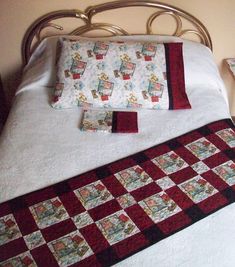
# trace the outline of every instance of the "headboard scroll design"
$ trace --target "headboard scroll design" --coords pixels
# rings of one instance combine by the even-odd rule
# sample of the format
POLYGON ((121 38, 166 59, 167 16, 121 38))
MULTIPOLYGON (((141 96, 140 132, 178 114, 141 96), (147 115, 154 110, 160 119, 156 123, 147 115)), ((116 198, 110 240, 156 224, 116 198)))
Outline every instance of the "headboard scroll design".
POLYGON ((102 4, 92 6, 87 8, 84 12, 80 10, 62 10, 49 13, 36 20, 27 31, 23 39, 22 48, 23 64, 27 63, 33 50, 40 42, 43 38, 41 33, 44 29, 52 27, 61 32, 59 34, 76 35, 82 35, 91 31, 98 30, 103 30, 114 35, 131 35, 126 30, 117 25, 106 23, 93 23, 92 18, 97 14, 113 9, 137 7, 148 7, 157 9, 148 19, 146 23, 146 32, 141 34, 154 34, 153 23, 158 18, 163 15, 167 15, 174 18, 176 25, 175 32, 171 35, 181 37, 188 33, 197 35, 200 39, 201 43, 207 46, 212 50, 212 42, 208 31, 204 25, 196 17, 181 9, 173 6, 158 2, 149 0, 150 1, 141 1, 131 0, 125 1, 121 0, 119 1, 109 2, 102 4), (62 33, 63 27, 55 23, 54 21, 62 18, 76 18, 82 20, 84 25, 78 27, 68 33, 62 33), (192 28, 183 29, 182 19, 189 21, 192 28))

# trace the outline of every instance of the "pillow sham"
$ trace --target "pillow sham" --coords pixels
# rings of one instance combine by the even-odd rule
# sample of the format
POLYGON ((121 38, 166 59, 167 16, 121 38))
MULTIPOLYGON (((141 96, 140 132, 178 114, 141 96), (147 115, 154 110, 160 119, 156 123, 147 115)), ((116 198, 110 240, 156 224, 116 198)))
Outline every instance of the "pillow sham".
MULTIPOLYGON (((219 71, 214 60, 213 55, 210 49, 204 45, 197 42, 190 41, 179 37, 163 35, 131 35, 127 36, 114 36, 102 38, 100 37, 92 37, 93 42, 96 39, 105 41, 109 40, 122 41, 130 41, 153 42, 163 43, 176 42, 183 42, 183 54, 185 78, 186 91, 190 101, 191 97, 199 87, 201 88, 206 86, 205 90, 219 91, 221 95, 225 100, 228 103, 227 91, 223 82, 220 76, 219 71)), ((31 90, 36 90, 40 87, 53 87, 53 93, 56 80, 56 67, 55 65, 56 49, 57 44, 60 37, 68 38, 67 34, 62 36, 54 36, 45 38, 34 51, 27 65, 24 69, 21 83, 16 91, 16 95, 24 91, 31 90)), ((78 36, 69 36, 69 38, 78 39, 78 36)), ((83 38, 88 40, 88 37, 79 36, 79 39, 83 38)))
POLYGON ((160 109, 178 109, 191 108, 185 89, 183 57, 182 52, 182 43, 167 43, 161 44, 153 42, 115 41, 102 41, 81 39, 77 40, 64 38, 60 38, 58 42, 59 50, 57 61, 57 79, 52 106, 55 108, 69 108, 74 106, 108 108, 137 108, 160 109))

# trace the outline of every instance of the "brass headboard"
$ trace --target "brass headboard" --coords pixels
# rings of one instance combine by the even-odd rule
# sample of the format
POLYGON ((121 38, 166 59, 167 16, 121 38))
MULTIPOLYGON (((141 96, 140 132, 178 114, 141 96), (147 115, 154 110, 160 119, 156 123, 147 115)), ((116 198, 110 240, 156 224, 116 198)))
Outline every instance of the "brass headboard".
POLYGON ((146 25, 146 32, 139 34, 154 34, 153 29, 153 21, 163 15, 169 15, 175 19, 176 25, 176 31, 171 35, 180 37, 188 33, 197 35, 202 43, 207 46, 212 50, 212 42, 208 31, 204 25, 197 18, 185 11, 179 8, 152 0, 148 1, 120 0, 120 1, 109 2, 102 4, 92 6, 87 8, 84 12, 80 10, 62 10, 49 13, 36 20, 27 31, 24 37, 22 45, 22 55, 24 64, 27 63, 34 48, 39 44, 42 39, 41 34, 42 30, 51 27, 61 31, 62 34, 63 27, 51 21, 63 18, 76 18, 83 21, 84 25, 77 27, 72 31, 65 34, 72 35, 81 35, 94 30, 103 30, 115 35, 131 35, 128 32, 119 26, 108 23, 93 23, 92 19, 96 14, 114 9, 136 7, 147 7, 156 9, 148 19, 146 25), (183 28, 182 18, 191 24, 190 28, 183 28))

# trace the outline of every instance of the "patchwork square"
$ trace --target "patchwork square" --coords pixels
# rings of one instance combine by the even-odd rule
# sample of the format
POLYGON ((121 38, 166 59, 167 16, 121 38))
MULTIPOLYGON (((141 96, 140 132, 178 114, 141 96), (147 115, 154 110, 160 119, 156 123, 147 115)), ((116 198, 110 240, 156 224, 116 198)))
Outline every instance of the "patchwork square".
POLYGON ((145 199, 139 202, 139 204, 150 218, 156 223, 160 222, 177 213, 181 211, 181 208, 164 192, 160 192, 145 199))
POLYGON ((84 227, 93 223, 94 222, 93 220, 87 211, 86 211, 82 213, 77 215, 72 218, 74 223, 78 229, 80 229, 84 227))
POLYGON ((97 181, 90 184, 75 190, 74 192, 82 204, 86 209, 87 210, 94 208, 109 201, 113 199, 113 197, 106 187, 105 186, 101 181, 97 181))
POLYGON ((206 172, 210 170, 210 169, 206 164, 201 161, 200 161, 196 163, 192 165, 191 164, 192 169, 199 174, 205 173, 206 172))
POLYGON ((34 260, 32 256, 29 251, 26 252, 21 254, 16 256, 16 257, 11 258, 3 262, 0 262, 0 266, 3 267, 37 267, 37 265, 34 260))
POLYGON ((133 205, 137 203, 136 202, 132 195, 129 193, 126 194, 121 196, 117 198, 118 203, 119 203, 122 208, 123 209, 124 209, 133 205))
POLYGON ((128 168, 119 172, 115 174, 115 176, 124 187, 129 192, 141 187, 150 183, 153 181, 151 177, 138 165, 136 165, 136 166, 128 168))
POLYGON ((225 163, 218 166, 212 169, 218 176, 224 180, 227 184, 231 186, 235 184, 235 164, 232 160, 225 162, 225 163))
POLYGON ((218 190, 216 189, 208 182, 199 175, 178 185, 181 190, 195 203, 198 203, 204 200, 218 192, 218 190))
POLYGON ((94 253, 93 252, 88 244, 85 240, 81 233, 78 230, 71 233, 60 238, 49 243, 48 244, 49 249, 50 249, 58 263, 60 267, 66 267, 70 265, 74 264, 92 255, 94 253))
POLYGON ((171 151, 169 152, 164 154, 153 159, 152 160, 153 163, 158 166, 161 170, 167 174, 167 175, 178 171, 188 166, 188 164, 178 155, 175 152, 171 151))
POLYGON ((111 245, 115 244, 139 232, 139 230, 132 220, 130 218, 126 213, 125 211, 121 210, 96 222, 96 224, 101 231, 104 236, 109 243, 111 245))
POLYGON ((197 157, 201 160, 203 160, 221 151, 214 145, 204 137, 201 138, 187 145, 186 144, 186 148, 190 151, 197 157))
POLYGON ((226 128, 228 129, 224 129, 220 131, 216 132, 216 136, 217 134, 228 146, 232 148, 235 147, 235 132, 230 128, 226 128))
POLYGON ((36 231, 32 233, 25 236, 24 237, 25 242, 29 250, 31 250, 42 245, 46 243, 42 235, 40 230, 36 231))
POLYGON ((60 222, 69 218, 69 216, 67 212, 59 198, 60 197, 56 197, 51 199, 50 199, 36 204, 30 207, 29 208, 33 216, 35 221, 40 229, 42 229, 52 225, 56 223, 60 222))
POLYGON ((13 215, 14 214, 10 214, 0 218, 0 245, 1 245, 5 244, 22 236, 17 224, 13 215))
POLYGON ((163 191, 164 190, 165 190, 174 186, 175 186, 175 183, 167 176, 166 176, 162 178, 157 180, 156 182, 158 186, 159 185, 163 191))

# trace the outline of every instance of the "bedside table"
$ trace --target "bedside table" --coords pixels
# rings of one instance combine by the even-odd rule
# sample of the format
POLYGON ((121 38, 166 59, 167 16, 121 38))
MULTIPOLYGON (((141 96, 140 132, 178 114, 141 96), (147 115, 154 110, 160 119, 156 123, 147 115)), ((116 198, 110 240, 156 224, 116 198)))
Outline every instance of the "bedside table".
POLYGON ((235 58, 229 58, 225 60, 228 65, 230 70, 233 75, 234 79, 235 77, 235 58))
MULTIPOLYGON (((235 78, 235 58, 229 58, 224 60, 226 61, 226 62, 232 75, 233 75, 234 80, 235 78)), ((232 116, 232 119, 235 125, 235 116, 232 116)))

